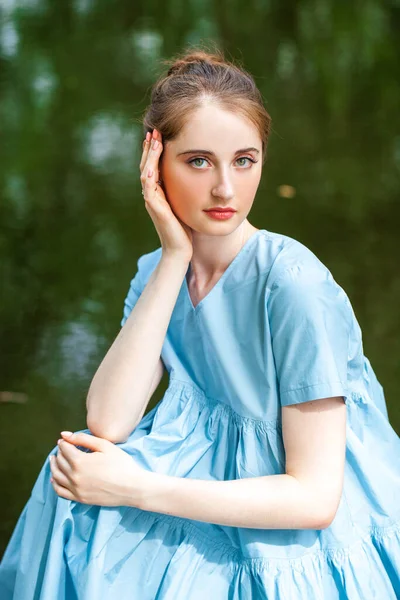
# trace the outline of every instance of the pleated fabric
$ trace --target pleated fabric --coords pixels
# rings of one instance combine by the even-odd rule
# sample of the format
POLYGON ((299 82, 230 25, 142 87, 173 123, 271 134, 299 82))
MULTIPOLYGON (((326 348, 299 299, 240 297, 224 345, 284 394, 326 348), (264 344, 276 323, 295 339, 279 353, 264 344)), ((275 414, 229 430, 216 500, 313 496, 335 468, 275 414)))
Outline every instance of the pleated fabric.
MULTIPOLYGON (((395 600, 400 597, 400 439, 389 422, 383 389, 363 351, 361 331, 346 293, 312 252, 295 239, 261 229, 249 239, 212 290, 194 307, 184 279, 161 352, 170 383, 160 402, 145 415, 126 441, 118 445, 146 470, 179 477, 212 480, 226 480, 286 473, 281 416, 282 406, 342 394, 347 409, 345 477, 341 501, 333 523, 325 529, 258 529, 222 526, 128 507, 99 507, 73 502, 57 496, 50 482, 49 456, 58 450, 53 448, 44 462, 30 496, 18 520, 0 566, 0 600, 198 600, 206 598, 222 600, 395 600)), ((140 257, 124 306, 123 326, 161 256, 161 248, 140 257)))

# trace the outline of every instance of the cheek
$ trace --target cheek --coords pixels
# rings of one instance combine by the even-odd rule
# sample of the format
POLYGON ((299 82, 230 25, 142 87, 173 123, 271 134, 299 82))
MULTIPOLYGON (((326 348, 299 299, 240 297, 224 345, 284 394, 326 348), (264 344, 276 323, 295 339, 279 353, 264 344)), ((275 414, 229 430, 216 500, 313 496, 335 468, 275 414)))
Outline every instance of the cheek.
MULTIPOLYGON (((210 170, 201 173, 193 168, 188 168, 186 164, 168 168, 168 176, 164 178, 168 199, 173 208, 179 210, 181 209, 186 210, 190 207, 195 207, 202 204, 209 199, 211 189, 214 184, 213 176, 210 170)), ((235 190, 235 194, 238 200, 245 205, 252 203, 260 181, 261 173, 259 170, 250 170, 232 175, 232 180, 235 190)))
POLYGON ((167 191, 169 199, 174 205, 179 205, 183 203, 188 204, 188 201, 191 200, 190 205, 197 200, 200 201, 204 192, 208 191, 210 183, 210 178, 205 174, 201 174, 191 171, 190 168, 178 168, 170 171, 166 180, 167 191))
POLYGON ((260 183, 261 175, 258 171, 253 173, 248 173, 246 177, 238 177, 236 181, 236 194, 244 201, 249 200, 249 201, 253 200, 255 194, 260 183))

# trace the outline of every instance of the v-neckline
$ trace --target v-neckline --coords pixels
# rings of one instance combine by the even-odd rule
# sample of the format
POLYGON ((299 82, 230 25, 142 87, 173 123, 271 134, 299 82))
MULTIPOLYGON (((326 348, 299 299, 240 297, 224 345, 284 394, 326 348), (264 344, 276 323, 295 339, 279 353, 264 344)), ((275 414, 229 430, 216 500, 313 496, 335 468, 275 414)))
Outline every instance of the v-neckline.
MULTIPOLYGON (((258 236, 262 232, 267 231, 263 229, 259 229, 250 236, 246 241, 242 247, 220 277, 213 286, 203 298, 194 306, 190 295, 188 286, 187 277, 187 273, 186 271, 183 283, 186 296, 190 307, 192 312, 196 314, 202 307, 204 302, 210 297, 214 291, 223 281, 232 269, 233 267, 244 252, 258 236)), ((188 271, 190 267, 189 264, 188 271)))

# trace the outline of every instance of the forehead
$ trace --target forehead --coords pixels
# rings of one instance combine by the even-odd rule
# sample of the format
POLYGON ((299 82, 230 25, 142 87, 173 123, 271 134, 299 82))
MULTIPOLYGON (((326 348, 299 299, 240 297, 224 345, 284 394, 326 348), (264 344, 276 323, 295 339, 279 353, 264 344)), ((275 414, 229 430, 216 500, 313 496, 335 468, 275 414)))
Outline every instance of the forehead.
POLYGON ((231 111, 212 103, 207 103, 194 111, 190 116, 180 133, 174 140, 177 150, 187 149, 188 143, 192 147, 208 149, 212 145, 216 145, 225 148, 231 147, 233 151, 239 148, 249 146, 261 147, 261 140, 257 127, 243 115, 239 113, 235 113, 231 111))

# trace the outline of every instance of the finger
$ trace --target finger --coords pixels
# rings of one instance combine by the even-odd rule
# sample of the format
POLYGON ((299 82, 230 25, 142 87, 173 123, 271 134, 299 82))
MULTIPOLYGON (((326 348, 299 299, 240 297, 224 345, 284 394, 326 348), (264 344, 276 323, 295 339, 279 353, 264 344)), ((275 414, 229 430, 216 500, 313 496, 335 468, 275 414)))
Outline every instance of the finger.
POLYGON ((157 130, 155 130, 156 134, 156 138, 162 145, 163 141, 163 140, 161 132, 157 130))
POLYGON ((147 159, 149 151, 151 138, 151 134, 147 131, 146 137, 143 142, 143 148, 142 155, 139 168, 141 173, 143 169, 147 159))
POLYGON ((77 462, 85 453, 76 448, 73 444, 62 439, 58 444, 59 448, 62 452, 65 459, 73 470, 77 462))
POLYGON ((152 169, 148 169, 147 172, 147 176, 145 181, 143 185, 143 195, 146 202, 148 202, 152 200, 157 188, 155 181, 154 170, 152 169))
POLYGON ((61 446, 60 448, 59 446, 57 455, 55 455, 57 464, 60 469, 67 477, 71 478, 72 472, 72 468, 68 461, 63 454, 61 446))
POLYGON ((50 458, 50 466, 51 474, 53 479, 57 484, 69 489, 71 483, 67 476, 62 472, 58 466, 56 456, 52 455, 50 458))
POLYGON ((81 432, 74 433, 68 432, 61 432, 62 437, 63 435, 63 440, 71 444, 85 447, 95 451, 97 450, 102 451, 106 450, 111 443, 110 441, 87 433, 81 432))
POLYGON ((149 150, 148 159, 146 163, 146 168, 151 168, 155 170, 158 169, 159 158, 163 148, 161 141, 158 139, 153 137, 151 146, 149 150))
POLYGON ((143 170, 145 174, 149 167, 156 171, 156 179, 158 179, 158 166, 159 158, 163 148, 161 140, 161 134, 156 130, 154 129, 148 152, 146 162, 144 163, 143 170))
POLYGON ((145 165, 147 161, 149 153, 154 142, 155 138, 155 132, 154 129, 152 133, 148 132, 147 131, 146 136, 144 144, 144 148, 145 152, 144 153, 142 169, 145 168, 145 165))
POLYGON ((142 187, 144 183, 143 179, 145 179, 148 168, 149 162, 149 158, 151 155, 152 150, 155 142, 154 131, 153 134, 150 138, 148 143, 147 144, 147 151, 145 156, 144 159, 142 168, 141 173, 142 187))
POLYGON ((156 140, 149 154, 148 162, 147 160, 145 168, 144 190, 146 195, 146 199, 148 198, 148 194, 157 189, 156 183, 158 179, 158 162, 160 155, 162 151, 162 146, 158 140, 156 140))
POLYGON ((147 131, 146 137, 143 142, 143 147, 142 154, 139 167, 141 174, 147 160, 149 150, 151 143, 151 134, 147 131))
POLYGON ((141 172, 140 177, 142 188, 143 190, 144 188, 146 178, 146 174, 148 169, 147 164, 148 166, 148 161, 150 152, 154 142, 154 138, 150 136, 150 138, 146 144, 146 154, 145 152, 141 163, 141 172))
POLYGON ((55 481, 54 480, 51 482, 54 489, 58 496, 59 496, 72 501, 77 501, 73 493, 69 490, 61 485, 60 485, 55 481))

